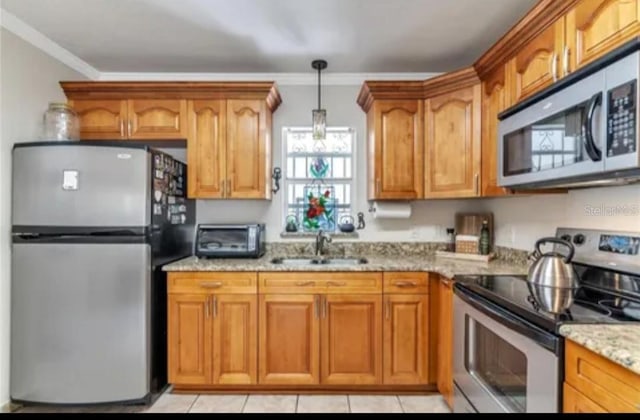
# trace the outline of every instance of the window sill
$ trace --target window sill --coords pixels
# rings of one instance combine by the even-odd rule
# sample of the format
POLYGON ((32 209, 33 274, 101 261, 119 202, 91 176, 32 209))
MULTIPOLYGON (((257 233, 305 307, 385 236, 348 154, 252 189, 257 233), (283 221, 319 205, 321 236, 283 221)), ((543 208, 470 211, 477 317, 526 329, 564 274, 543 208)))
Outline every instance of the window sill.
MULTIPOLYGON (((285 232, 287 231, 279 233, 281 238, 311 238, 316 237, 317 233, 313 232, 285 232)), ((328 235, 333 238, 359 238, 359 235, 357 231, 351 232, 342 232, 338 231, 336 232, 327 232, 328 235)))

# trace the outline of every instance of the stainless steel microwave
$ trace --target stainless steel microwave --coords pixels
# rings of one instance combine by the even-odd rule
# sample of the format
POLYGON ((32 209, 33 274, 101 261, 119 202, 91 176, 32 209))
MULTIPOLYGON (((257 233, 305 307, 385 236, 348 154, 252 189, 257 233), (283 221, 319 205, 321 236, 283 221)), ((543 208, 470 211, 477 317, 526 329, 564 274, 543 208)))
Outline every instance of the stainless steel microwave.
POLYGON ((199 224, 196 229, 195 250, 194 254, 199 258, 260 258, 266 251, 265 241, 266 239, 264 224, 248 224, 236 225, 214 224, 199 224))
POLYGON ((634 182, 640 180, 640 162, 638 134, 638 79, 640 75, 640 52, 636 43, 617 51, 558 82, 540 94, 500 114, 498 145, 498 184, 503 187, 517 188, 558 187, 581 187, 634 182))

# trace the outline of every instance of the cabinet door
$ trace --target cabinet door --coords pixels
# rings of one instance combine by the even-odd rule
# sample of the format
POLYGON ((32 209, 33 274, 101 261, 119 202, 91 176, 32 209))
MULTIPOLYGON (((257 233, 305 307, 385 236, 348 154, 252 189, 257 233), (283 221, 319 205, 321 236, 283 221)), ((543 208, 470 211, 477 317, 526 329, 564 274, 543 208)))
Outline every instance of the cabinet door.
POLYGON ((423 187, 423 129, 422 125, 423 105, 421 100, 382 100, 375 102, 367 116, 369 136, 368 143, 368 195, 369 199, 414 199, 422 197, 423 187))
POLYGON ((127 114, 127 103, 123 100, 74 100, 69 102, 78 115, 80 126, 80 138, 89 140, 94 139, 119 140, 126 138, 126 131, 125 122, 127 114))
POLYGON ((385 296, 384 321, 384 354, 383 372, 384 384, 410 385, 425 384, 429 383, 428 373, 429 369, 428 363, 429 359, 429 315, 428 294, 408 295, 389 295, 385 296))
POLYGON ((438 292, 439 311, 438 316, 438 339, 437 354, 438 352, 437 385, 438 389, 451 408, 453 401, 453 362, 452 358, 453 346, 453 336, 452 332, 453 326, 453 294, 451 281, 443 278, 441 278, 439 283, 438 292))
POLYGON ((267 175, 271 167, 271 150, 270 123, 271 117, 264 102, 259 100, 227 100, 227 198, 270 198, 271 189, 266 187, 267 175))
POLYGON ((480 183, 481 135, 481 88, 480 84, 426 100, 425 112, 426 146, 425 154, 426 159, 425 198, 475 197, 480 194, 480 183))
POLYGON ((193 198, 222 198, 224 194, 226 171, 226 149, 225 145, 226 137, 226 100, 194 100, 188 102, 188 125, 189 129, 187 150, 188 168, 188 197, 193 198))
POLYGON ((382 295, 325 295, 323 304, 321 328, 321 383, 329 385, 349 385, 382 384, 382 295))
POLYGON ((294 385, 319 384, 319 296, 313 295, 260 295, 259 300, 259 384, 290 384, 294 385))
POLYGON ((511 83, 512 103, 514 104, 548 86, 561 76, 560 61, 564 44, 564 19, 561 18, 521 49, 509 63, 509 70, 511 83))
POLYGON ((568 384, 564 382, 563 405, 563 413, 608 413, 605 409, 568 384))
POLYGON ((210 295, 204 294, 169 294, 168 299, 168 383, 186 385, 200 385, 212 383, 212 336, 210 295))
POLYGON ((257 323, 257 295, 225 295, 213 295, 213 384, 257 384, 257 336, 258 332, 257 323))
POLYGON ((128 137, 131 139, 183 139, 187 137, 187 105, 186 100, 160 99, 141 100, 128 100, 128 137))
POLYGON ((481 180, 482 182, 482 196, 499 196, 511 193, 508 189, 498 187, 498 114, 508 107, 510 98, 506 82, 506 66, 500 66, 483 81, 482 88, 482 172, 481 180))
POLYGON ((569 56, 563 59, 568 60, 570 66, 569 70, 573 71, 598 58, 636 36, 640 33, 640 0, 581 0, 566 16, 566 43, 569 56))

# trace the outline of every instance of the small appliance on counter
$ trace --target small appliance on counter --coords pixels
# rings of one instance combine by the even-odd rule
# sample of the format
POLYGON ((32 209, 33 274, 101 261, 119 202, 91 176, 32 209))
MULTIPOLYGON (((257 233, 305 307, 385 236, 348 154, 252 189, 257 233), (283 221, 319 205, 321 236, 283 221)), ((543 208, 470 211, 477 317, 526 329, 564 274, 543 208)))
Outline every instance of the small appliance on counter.
POLYGON ((197 227, 194 249, 195 256, 199 258, 258 258, 264 255, 266 251, 265 241, 266 237, 264 224, 235 224, 231 225, 223 224, 199 224, 197 227))

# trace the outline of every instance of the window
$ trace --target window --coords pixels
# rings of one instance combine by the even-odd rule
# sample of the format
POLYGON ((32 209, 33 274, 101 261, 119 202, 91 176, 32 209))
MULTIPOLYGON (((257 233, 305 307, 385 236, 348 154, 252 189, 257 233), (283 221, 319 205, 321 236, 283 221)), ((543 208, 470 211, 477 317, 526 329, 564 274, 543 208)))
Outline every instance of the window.
POLYGON ((353 191, 352 185, 354 168, 354 141, 355 133, 353 129, 332 127, 327 129, 326 140, 313 140, 311 126, 302 128, 283 128, 283 148, 285 152, 285 183, 286 187, 285 212, 285 219, 291 220, 294 215, 298 231, 313 232, 321 229, 325 231, 335 231, 342 218, 351 214, 353 191))

